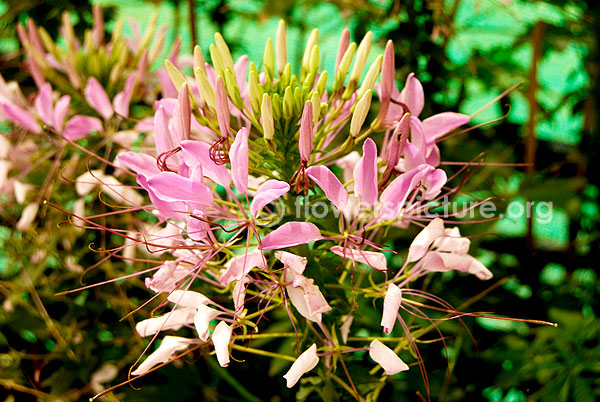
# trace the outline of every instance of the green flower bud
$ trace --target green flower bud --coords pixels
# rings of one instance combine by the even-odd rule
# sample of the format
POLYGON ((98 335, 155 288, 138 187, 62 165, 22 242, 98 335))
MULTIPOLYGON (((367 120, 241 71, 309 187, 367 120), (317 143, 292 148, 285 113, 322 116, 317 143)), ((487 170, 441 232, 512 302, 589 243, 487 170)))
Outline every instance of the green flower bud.
POLYGON ((367 72, 362 84, 357 94, 357 97, 360 98, 368 91, 372 90, 378 77, 381 70, 383 60, 383 56, 381 54, 372 64, 367 72))
POLYGON ((357 137, 364 122, 366 118, 371 104, 372 92, 367 92, 357 103, 351 119, 350 128, 350 134, 353 138, 357 137))
POLYGON ((264 138, 269 141, 273 139, 274 133, 274 122, 273 109, 271 99, 267 93, 263 94, 262 103, 260 107, 264 137, 264 138))
POLYGON ((276 47, 277 51, 276 56, 277 67, 280 77, 284 72, 287 61, 287 50, 286 27, 284 20, 280 20, 279 23, 276 38, 276 47))

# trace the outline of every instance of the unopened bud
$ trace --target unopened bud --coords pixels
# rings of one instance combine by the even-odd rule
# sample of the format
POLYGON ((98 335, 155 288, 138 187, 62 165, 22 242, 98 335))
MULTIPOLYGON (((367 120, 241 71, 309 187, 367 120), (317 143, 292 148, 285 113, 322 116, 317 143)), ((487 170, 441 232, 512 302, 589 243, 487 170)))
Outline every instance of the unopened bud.
POLYGON ((358 92, 357 97, 360 98, 368 91, 372 90, 374 86, 381 69, 382 64, 383 60, 383 56, 380 55, 372 64, 369 69, 358 92))
POLYGON ((205 68, 195 67, 194 70, 194 74, 199 93, 204 102, 210 107, 214 109, 216 108, 215 97, 213 89, 208 80, 205 68))
POLYGON ((310 73, 315 74, 317 74, 319 66, 319 46, 314 46, 311 53, 310 60, 310 73))
POLYGON ((284 119, 291 119, 293 115, 293 105, 292 92, 291 87, 288 86, 285 91, 284 93, 283 102, 283 115, 284 119))
POLYGON ((258 73, 254 70, 250 69, 248 78, 249 88, 249 93, 250 103, 254 114, 258 114, 260 112, 262 96, 261 92, 259 88, 258 73))
POLYGON ((371 48, 372 37, 372 33, 370 30, 364 37, 360 44, 358 48, 357 55, 350 77, 350 81, 358 82, 360 79, 365 65, 371 48))
POLYGON ((343 86, 355 53, 357 48, 356 43, 352 42, 346 50, 339 64, 336 74, 334 86, 333 88, 334 92, 341 88, 343 86))
POLYGON ((232 58, 231 53, 226 43, 221 34, 217 32, 214 35, 215 43, 221 59, 224 68, 227 69, 234 70, 234 66, 232 58))
POLYGON ((320 109, 321 105, 319 93, 315 91, 312 95, 311 98, 311 104, 313 109, 312 112, 313 120, 313 124, 317 124, 319 120, 320 114, 320 109))
POLYGON ((277 59, 276 59, 278 71, 281 77, 287 62, 287 49, 286 26, 284 20, 280 20, 279 23, 276 38, 276 53, 277 59))
POLYGON ((358 102, 355 107, 355 109, 351 119, 350 130, 351 136, 355 138, 359 133, 362 126, 367 116, 371 103, 372 93, 368 91, 358 102))
POLYGON ((319 77, 319 81, 318 79, 316 86, 316 90, 320 93, 318 94, 322 97, 326 90, 327 81, 328 75, 327 71, 323 71, 319 77))
POLYGON ((225 66, 222 59, 220 54, 217 48, 214 44, 209 45, 209 50, 211 57, 212 63, 214 67, 216 72, 219 76, 224 74, 225 66))
POLYGON ((274 135, 274 121, 272 104, 269 96, 266 92, 264 95, 263 93, 262 103, 260 109, 261 109, 262 127, 263 125, 264 138, 269 141, 273 139, 274 135))
POLYGON ((317 46, 319 33, 318 29, 314 28, 308 38, 307 42, 303 56, 302 63, 302 74, 301 78, 305 78, 310 68, 310 63, 312 51, 315 46, 317 46))
POLYGON ((266 42, 265 49, 263 57, 263 63, 267 77, 270 77, 266 80, 272 79, 274 75, 274 53, 272 40, 269 38, 266 42))
POLYGON ((350 31, 346 28, 345 27, 341 34, 340 40, 337 57, 336 60, 334 72, 337 74, 338 68, 343 57, 349 45, 350 35, 350 31))
POLYGON ((165 68, 175 88, 179 90, 181 87, 186 81, 186 80, 182 73, 174 66, 170 60, 166 59, 165 62, 165 68))

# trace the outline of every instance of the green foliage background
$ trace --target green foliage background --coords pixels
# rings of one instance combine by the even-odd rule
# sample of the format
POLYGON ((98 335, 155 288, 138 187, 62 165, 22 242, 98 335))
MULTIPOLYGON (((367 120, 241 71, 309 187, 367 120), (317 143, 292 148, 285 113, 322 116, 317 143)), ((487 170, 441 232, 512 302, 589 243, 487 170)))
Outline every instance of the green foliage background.
MULTIPOLYGON (((553 201, 554 215, 548 224, 536 219, 508 219, 464 227, 473 236, 481 259, 502 283, 470 308, 509 316, 558 322, 559 328, 539 327, 519 323, 466 318, 476 343, 463 330, 448 341, 447 353, 439 342, 421 346, 429 374, 433 400, 479 400, 515 402, 528 400, 593 401, 600 397, 600 324, 598 319, 600 237, 598 157, 598 47, 600 7, 594 1, 508 0, 311 1, 239 0, 175 1, 101 0, 108 20, 117 16, 133 17, 143 28, 154 11, 159 10, 159 25, 168 25, 167 44, 181 36, 183 53, 191 52, 190 8, 192 4, 196 40, 206 53, 214 31, 221 31, 236 57, 247 52, 251 60, 261 61, 263 41, 274 34, 279 17, 287 20, 290 57, 301 58, 305 39, 313 27, 319 28, 325 67, 333 68, 339 33, 347 25, 356 39, 371 29, 381 50, 388 38, 395 42, 398 85, 412 71, 423 81, 427 99, 424 116, 448 109, 470 114, 519 81, 526 84, 475 118, 475 125, 509 115, 500 122, 443 142, 444 160, 468 161, 487 151, 485 162, 506 163, 532 162, 535 168, 482 166, 463 189, 482 197, 498 196, 506 209, 531 201, 553 201)), ((121 282, 66 296, 54 295, 79 286, 80 270, 99 260, 86 246, 107 240, 92 232, 76 242, 68 224, 57 228, 53 218, 37 222, 38 230, 24 233, 13 230, 15 210, 0 208, 0 371, 0 400, 83 400, 93 395, 89 378, 106 364, 115 365, 122 379, 145 345, 133 333, 133 319, 119 320, 149 297, 140 279, 121 282), (57 235, 40 238, 41 232, 57 235)), ((211 356, 200 355, 191 364, 175 364, 136 382, 141 391, 125 386, 106 396, 106 400, 293 400, 294 392, 284 387, 279 362, 252 356, 249 364, 236 364, 222 370, 211 356)), ((5 78, 33 86, 21 69, 22 55, 15 35, 15 24, 29 16, 55 34, 62 10, 72 10, 74 23, 80 32, 91 23, 90 5, 80 2, 9 1, 0 1, 0 67, 5 78)), ((447 273, 428 286, 455 306, 487 288, 476 280, 447 273)), ((416 391, 425 392, 417 369, 395 377, 381 395, 381 400, 419 400, 416 391)), ((107 262, 84 278, 85 283, 94 283, 133 269, 107 262)), ((333 399, 332 393, 316 394, 310 386, 294 397, 298 400, 333 399)), ((440 329, 453 335, 456 323, 446 323, 440 329)))

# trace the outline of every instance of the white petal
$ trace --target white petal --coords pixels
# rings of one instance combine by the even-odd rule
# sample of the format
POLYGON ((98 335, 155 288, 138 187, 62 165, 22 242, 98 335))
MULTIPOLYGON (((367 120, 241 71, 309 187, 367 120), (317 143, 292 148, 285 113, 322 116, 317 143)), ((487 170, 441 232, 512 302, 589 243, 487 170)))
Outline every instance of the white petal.
POLYGON ((212 340, 214 345, 217 358, 219 364, 223 367, 227 367, 230 361, 228 348, 232 332, 232 328, 223 321, 220 321, 216 327, 212 335, 212 340))
POLYGON ((192 323, 196 309, 185 308, 187 309, 182 309, 174 310, 161 316, 151 318, 142 321, 136 324, 136 330, 140 336, 144 337, 153 335, 160 331, 165 330, 172 329, 176 330, 180 329, 183 325, 192 323))
POLYGON ((183 350, 193 341, 186 338, 174 336, 165 336, 157 350, 148 356, 145 361, 140 364, 138 368, 131 373, 132 376, 137 376, 145 373, 158 364, 166 362, 171 359, 174 354, 183 350))
POLYGON ((298 381, 302 375, 311 370, 319 363, 319 359, 316 353, 317 349, 316 344, 312 344, 312 346, 300 355, 293 364, 288 371, 283 377, 286 379, 288 388, 292 388, 298 381))
POLYGON ((381 365, 387 375, 393 375, 409 369, 409 366, 404 363, 393 351, 375 338, 370 345, 369 356, 376 362, 381 365))
POLYGON ((381 324, 384 328, 384 333, 388 334, 392 331, 396 321, 398 311, 401 304, 402 298, 402 293, 400 289, 394 284, 390 283, 386 292, 384 300, 383 312, 382 317, 381 324))
POLYGON ((195 315, 193 319, 195 327, 200 339, 204 341, 208 338, 209 333, 208 330, 210 321, 217 317, 220 313, 219 311, 211 308, 204 305, 199 305, 198 310, 195 315))
POLYGON ((439 218, 435 218, 417 235, 411 244, 407 259, 408 262, 416 261, 425 255, 430 245, 438 238, 444 235, 444 227, 443 220, 439 218))
POLYGON ((169 301, 177 304, 178 306, 192 308, 196 309, 200 304, 205 305, 210 303, 210 299, 209 299, 201 293, 187 290, 181 290, 177 289, 170 293, 168 297, 169 301))

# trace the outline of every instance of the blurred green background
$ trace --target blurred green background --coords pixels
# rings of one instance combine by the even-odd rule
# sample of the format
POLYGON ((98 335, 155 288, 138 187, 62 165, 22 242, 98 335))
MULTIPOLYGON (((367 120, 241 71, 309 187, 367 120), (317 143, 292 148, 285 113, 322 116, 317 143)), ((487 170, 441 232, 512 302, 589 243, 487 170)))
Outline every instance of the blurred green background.
MULTIPOLYGON (((182 39, 181 54, 190 54, 194 40, 207 53, 214 31, 222 32, 235 57, 244 54, 259 63, 265 39, 274 36, 279 18, 287 20, 289 57, 300 61, 307 36, 314 27, 319 28, 324 67, 332 70, 341 29, 348 26, 355 41, 371 29, 378 47, 371 54, 373 59, 391 38, 395 43, 398 87, 412 71, 424 84, 427 115, 449 110, 472 113, 510 87, 524 80, 525 84, 475 118, 473 125, 506 117, 499 122, 443 142, 444 161, 469 161, 486 151, 485 162, 530 163, 532 167, 482 166, 463 189, 480 197, 497 196, 502 207, 510 209, 531 202, 553 202, 552 220, 513 218, 463 228, 474 240, 478 256, 494 273, 496 279, 508 278, 470 308, 511 316, 558 322, 559 328, 537 327, 515 322, 466 319, 476 343, 463 330, 449 340, 447 357, 441 344, 424 345, 421 350, 428 369, 433 400, 546 401, 593 401, 600 397, 600 326, 598 314, 600 240, 598 126, 600 2, 590 1, 440 0, 376 1, 354 0, 311 1, 244 0, 170 1, 110 0, 96 2, 103 6, 109 31, 116 17, 135 20, 143 28, 157 10, 160 26, 167 26, 166 55, 178 35, 182 39)), ((80 273, 64 267, 59 239, 42 239, 12 230, 13 222, 2 212, 0 216, 0 389, 0 400, 84 400, 95 394, 89 378, 103 368, 109 386, 124 377, 143 346, 132 334, 132 322, 118 320, 149 296, 138 279, 58 298, 54 294, 78 286, 80 273), (45 249, 46 258, 31 260, 32 250, 45 249)), ((252 363, 221 369, 210 356, 189 364, 175 364, 138 381, 139 392, 126 385, 105 399, 134 401, 165 400, 288 400, 294 396, 274 373, 269 359, 252 358, 252 363)), ((78 33, 92 25, 91 5, 84 1, 0 1, 0 69, 5 79, 18 80, 25 89, 34 85, 22 70, 23 54, 16 36, 15 25, 30 17, 56 37, 62 11, 70 10, 78 33)), ((446 274, 429 284, 429 290, 456 306, 486 288, 475 280, 446 274)), ((410 370, 383 391, 381 400, 419 400, 415 392, 423 388, 418 370, 410 370)), ((89 282, 115 276, 112 264, 104 264, 89 282)), ((297 399, 317 400, 323 397, 312 392, 297 399)), ((125 34, 132 34, 126 23, 125 34)))

